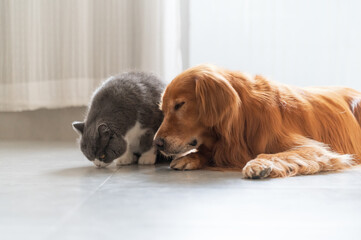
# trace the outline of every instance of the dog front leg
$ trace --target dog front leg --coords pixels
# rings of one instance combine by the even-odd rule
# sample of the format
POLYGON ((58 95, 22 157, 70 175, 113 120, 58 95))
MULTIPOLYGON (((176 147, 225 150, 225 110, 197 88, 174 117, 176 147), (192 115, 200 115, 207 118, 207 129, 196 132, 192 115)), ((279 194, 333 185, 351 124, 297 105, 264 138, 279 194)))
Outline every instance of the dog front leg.
POLYGON ((194 152, 196 153, 191 153, 185 156, 178 158, 174 159, 170 164, 170 168, 177 170, 194 170, 204 168, 207 164, 210 158, 205 155, 207 154, 202 154, 202 152, 194 152))
POLYGON ((327 145, 304 137, 295 147, 287 151, 274 154, 261 154, 246 164, 242 171, 244 177, 253 179, 270 177, 274 178, 279 177, 285 177, 297 175, 306 175, 313 174, 324 171, 331 171, 340 170, 349 167, 353 164, 352 156, 347 154, 341 154, 331 151, 327 145))

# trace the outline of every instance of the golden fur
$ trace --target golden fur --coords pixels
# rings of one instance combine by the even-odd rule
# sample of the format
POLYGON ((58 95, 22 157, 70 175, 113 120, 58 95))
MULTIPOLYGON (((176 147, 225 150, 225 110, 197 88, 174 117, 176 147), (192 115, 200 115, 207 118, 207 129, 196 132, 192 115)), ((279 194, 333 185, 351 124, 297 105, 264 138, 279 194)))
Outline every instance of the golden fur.
POLYGON ((282 177, 303 174, 312 174, 322 171, 339 170, 361 162, 361 93, 349 88, 330 87, 318 88, 300 88, 288 86, 269 81, 261 76, 251 77, 245 74, 220 68, 212 65, 201 65, 189 69, 177 76, 167 87, 163 95, 161 107, 164 113, 165 118, 156 135, 156 140, 163 139, 165 144, 162 150, 163 154, 177 156, 170 166, 175 169, 197 169, 209 167, 216 169, 241 169, 245 178, 282 177), (187 151, 197 148, 197 152, 183 156, 187 151), (196 147, 189 144, 194 140, 198 141, 196 147))

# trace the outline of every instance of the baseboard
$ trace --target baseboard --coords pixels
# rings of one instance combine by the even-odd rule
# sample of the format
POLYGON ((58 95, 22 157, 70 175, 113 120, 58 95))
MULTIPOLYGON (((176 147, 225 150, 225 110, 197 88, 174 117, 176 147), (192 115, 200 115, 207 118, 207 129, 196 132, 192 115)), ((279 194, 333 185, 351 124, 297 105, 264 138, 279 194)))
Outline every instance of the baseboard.
POLYGON ((74 141, 78 137, 72 128, 71 123, 76 120, 83 120, 86 111, 86 107, 69 107, 71 108, 53 109, 42 109, 33 111, 13 112, 0 112, 0 140, 21 141, 29 141, 33 140, 40 141, 74 141))

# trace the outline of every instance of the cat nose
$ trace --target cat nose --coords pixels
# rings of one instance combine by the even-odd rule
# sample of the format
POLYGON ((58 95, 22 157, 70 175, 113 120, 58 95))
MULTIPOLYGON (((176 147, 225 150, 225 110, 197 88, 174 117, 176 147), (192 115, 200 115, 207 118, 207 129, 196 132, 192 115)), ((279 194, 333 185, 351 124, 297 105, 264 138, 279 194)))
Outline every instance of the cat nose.
POLYGON ((162 138, 156 138, 154 141, 155 144, 159 150, 164 150, 165 140, 162 138))

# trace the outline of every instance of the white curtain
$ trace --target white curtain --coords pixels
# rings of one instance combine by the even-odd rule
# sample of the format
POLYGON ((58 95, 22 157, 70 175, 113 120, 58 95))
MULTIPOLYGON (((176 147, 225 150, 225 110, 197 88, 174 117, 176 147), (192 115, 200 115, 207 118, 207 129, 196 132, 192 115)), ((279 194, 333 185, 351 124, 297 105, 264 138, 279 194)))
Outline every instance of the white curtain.
POLYGON ((87 105, 92 93, 102 80, 112 75, 128 70, 135 69, 153 72, 162 77, 166 83, 182 70, 180 47, 180 0, 24 0, 0 0, 0 111, 14 111, 87 105))

